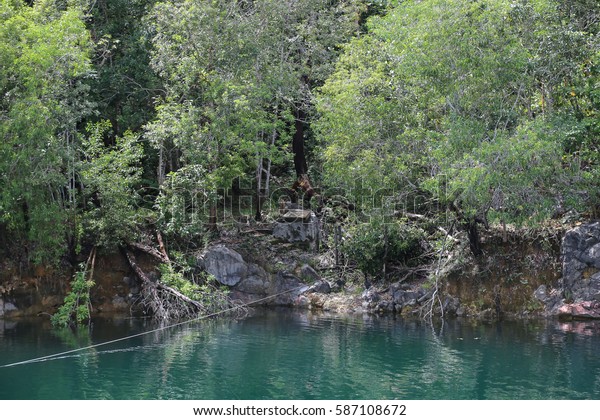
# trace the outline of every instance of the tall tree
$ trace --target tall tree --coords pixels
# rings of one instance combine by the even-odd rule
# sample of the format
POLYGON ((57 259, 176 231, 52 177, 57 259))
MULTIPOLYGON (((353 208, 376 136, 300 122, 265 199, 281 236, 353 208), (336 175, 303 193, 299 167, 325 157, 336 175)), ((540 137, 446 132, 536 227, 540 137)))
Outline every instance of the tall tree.
POLYGON ((154 116, 154 98, 160 94, 161 87, 158 79, 150 66, 150 46, 147 28, 141 21, 153 6, 157 0, 97 0, 91 4, 87 24, 96 47, 93 62, 96 74, 91 83, 91 93, 93 100, 97 103, 98 119, 111 121, 113 136, 122 136, 127 130, 138 131, 154 116))
POLYGON ((31 7, 17 1, 1 0, 0 5, 0 54, 1 60, 0 73, 0 222, 8 226, 13 236, 29 244, 29 256, 36 261, 53 260, 64 253, 67 244, 66 235, 73 236, 73 217, 75 209, 75 166, 78 140, 77 123, 91 112, 92 106, 87 99, 88 88, 86 82, 91 72, 91 42, 85 26, 81 4, 71 2, 60 7, 51 1, 36 1, 31 7))
POLYGON ((210 2, 187 0, 157 4, 149 18, 154 34, 153 66, 164 81, 168 92, 159 108, 158 118, 148 126, 148 134, 159 151, 158 177, 163 184, 168 172, 183 171, 195 164, 199 169, 193 173, 202 174, 198 182, 209 190, 230 185, 232 178, 248 173, 254 166, 260 195, 268 188, 270 163, 292 151, 297 175, 306 175, 307 166, 304 148, 305 128, 312 102, 311 89, 322 81, 329 72, 339 44, 348 39, 357 29, 359 2, 318 0, 284 1, 263 0, 251 2, 228 1, 210 2))
MULTIPOLYGON (((450 208, 459 222, 468 231, 473 253, 480 254, 478 224, 494 220, 520 223, 550 217, 562 202, 581 209, 587 204, 578 161, 566 154, 565 146, 581 128, 573 98, 579 98, 572 86, 581 86, 581 68, 587 69, 598 53, 597 38, 589 21, 565 24, 564 2, 545 0, 516 2, 503 1, 429 0, 401 2, 386 15, 369 21, 369 34, 347 45, 335 72, 322 89, 319 105, 321 116, 318 131, 325 144, 325 167, 328 179, 333 182, 361 179, 371 192, 381 186, 395 190, 401 205, 411 205, 421 194, 450 208), (587 32, 577 32, 576 27, 587 27, 587 32)), ((588 91, 581 103, 592 104, 588 91)), ((590 167, 583 174, 593 175, 590 167)))

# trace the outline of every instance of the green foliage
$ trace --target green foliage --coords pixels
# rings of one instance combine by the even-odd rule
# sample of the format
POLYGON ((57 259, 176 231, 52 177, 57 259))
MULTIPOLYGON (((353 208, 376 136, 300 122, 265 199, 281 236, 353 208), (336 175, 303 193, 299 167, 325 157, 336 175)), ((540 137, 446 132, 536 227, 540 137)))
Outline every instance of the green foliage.
POLYGON ((315 128, 322 145, 326 182, 344 189, 368 210, 372 200, 363 200, 379 189, 388 190, 409 208, 415 199, 425 196, 424 202, 452 207, 463 225, 473 227, 476 220, 487 219, 518 223, 535 223, 550 217, 558 211, 572 208, 581 211, 598 202, 597 183, 598 133, 597 129, 598 95, 598 19, 600 6, 582 0, 572 3, 551 0, 507 1, 428 0, 400 2, 386 14, 368 20, 369 33, 346 45, 334 72, 321 89, 317 103, 320 118, 315 128))
POLYGON ((176 172, 169 174, 162 186, 159 195, 156 200, 157 218, 157 224, 161 231, 176 238, 192 241, 203 232, 203 227, 207 220, 212 197, 207 194, 210 190, 205 187, 206 177, 204 168, 200 165, 188 165, 176 172))
MULTIPOLYGON (((189 0, 18 1, 0 0, 0 225, 38 262, 53 262, 66 253, 74 254, 85 240, 109 248, 136 237, 142 216, 176 238, 195 238, 219 198, 218 190, 231 188, 232 179, 252 180, 273 164, 283 175, 290 166, 290 143, 301 121, 309 151, 321 161, 323 186, 349 198, 364 214, 380 207, 377 196, 388 196, 405 211, 433 215, 443 206, 451 207, 462 226, 473 226, 480 218, 511 223, 535 223, 569 209, 584 211, 600 207, 600 3, 593 0, 427 0, 419 1, 301 0, 211 1, 189 0), (142 185, 153 187, 142 203, 137 194, 142 185)), ((356 238, 369 236, 358 228, 356 238)))
POLYGON ((108 147, 104 145, 104 137, 110 129, 110 124, 105 121, 95 124, 89 124, 88 129, 89 134, 82 145, 82 159, 79 165, 81 180, 84 187, 84 210, 81 215, 81 223, 85 232, 91 239, 94 244, 109 249, 135 239, 138 222, 137 217, 137 197, 136 188, 140 182, 141 172, 139 162, 142 156, 142 149, 138 136, 132 133, 125 133, 124 137, 117 137, 115 146, 108 147))
POLYGON ((113 136, 122 136, 128 131, 135 132, 141 130, 142 126, 154 116, 154 98, 160 95, 160 80, 150 67, 150 44, 148 27, 140 23, 148 11, 156 2, 155 0, 104 0, 96 2, 89 9, 87 24, 96 47, 96 53, 94 57, 95 76, 90 82, 92 99, 97 104, 98 118, 111 121, 113 136))
POLYGON ((504 133, 492 141, 484 142, 459 158, 448 156, 452 149, 451 144, 437 152, 444 169, 445 190, 440 192, 435 183, 424 183, 424 187, 432 186, 432 194, 438 194, 441 200, 451 200, 465 212, 464 217, 471 218, 488 211, 490 220, 508 220, 519 224, 545 220, 552 216, 557 204, 554 200, 558 197, 580 208, 583 197, 578 197, 578 190, 571 190, 571 182, 576 176, 563 166, 561 142, 566 136, 559 122, 539 118, 518 128, 512 134, 504 133))
POLYGON ((186 278, 186 264, 183 265, 180 270, 176 270, 172 264, 162 264, 158 267, 161 274, 161 282, 166 285, 177 290, 189 298, 200 303, 203 307, 205 312, 210 313, 228 306, 226 291, 215 287, 211 284, 216 280, 210 274, 206 278, 198 279, 194 282, 186 278))
POLYGON ((90 56, 91 46, 89 35, 85 28, 81 9, 75 4, 60 8, 52 2, 36 2, 30 7, 21 2, 2 0, 0 5, 0 133, 0 223, 6 224, 17 241, 28 241, 29 258, 37 262, 54 262, 66 249, 66 238, 72 234, 68 221, 75 207, 73 166, 76 153, 77 123, 92 110, 87 98, 87 89, 84 82, 91 74, 90 56))
POLYGON ((90 300, 90 290, 95 284, 92 280, 87 278, 89 273, 81 266, 81 270, 76 273, 71 283, 71 290, 66 296, 63 304, 51 318, 52 326, 61 328, 68 327, 74 328, 89 321, 91 305, 90 300))
POLYGON ((423 252, 420 243, 425 237, 424 231, 415 226, 399 222, 387 222, 379 217, 374 217, 368 222, 355 225, 350 228, 343 244, 343 250, 348 258, 357 264, 358 268, 365 274, 378 275, 382 273, 384 264, 392 263, 404 266, 414 266, 418 264, 420 256, 423 252))
POLYGON ((145 21, 151 30, 153 47, 151 65, 164 82, 166 93, 157 106, 157 117, 146 126, 146 135, 158 154, 158 181, 161 191, 157 204, 162 219, 165 215, 175 217, 174 221, 164 220, 167 226, 183 233, 196 226, 183 226, 181 220, 199 215, 187 216, 179 210, 192 208, 195 197, 211 204, 219 198, 214 192, 230 188, 233 179, 262 177, 263 161, 276 166, 290 160, 290 147, 296 119, 301 112, 306 113, 312 101, 311 87, 321 83, 331 71, 341 43, 347 40, 357 28, 358 13, 363 9, 359 2, 352 0, 333 2, 322 0, 285 1, 263 0, 251 2, 182 0, 157 3, 145 21), (197 185, 190 191, 181 190, 192 179, 197 185))

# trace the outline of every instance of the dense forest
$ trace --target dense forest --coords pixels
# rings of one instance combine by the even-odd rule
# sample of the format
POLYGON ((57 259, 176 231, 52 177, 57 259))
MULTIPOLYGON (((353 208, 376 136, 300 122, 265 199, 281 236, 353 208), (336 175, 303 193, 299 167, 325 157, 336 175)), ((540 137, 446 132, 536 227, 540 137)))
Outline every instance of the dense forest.
POLYGON ((481 227, 537 225, 574 213, 594 219, 600 208, 600 7, 598 0, 400 0, 394 1, 340 0, 0 0, 0 247, 4 256, 34 264, 78 264, 93 252, 112 252, 131 243, 166 242, 172 258, 203 246, 230 221, 243 216, 258 221, 269 220, 281 194, 297 191, 306 205, 317 209, 340 197, 353 211, 345 216, 345 252, 366 273, 379 274, 382 261, 418 261, 424 249, 419 244, 433 225, 442 239, 445 232, 463 232, 474 255, 481 253, 481 227), (251 198, 245 205, 231 197, 251 198))

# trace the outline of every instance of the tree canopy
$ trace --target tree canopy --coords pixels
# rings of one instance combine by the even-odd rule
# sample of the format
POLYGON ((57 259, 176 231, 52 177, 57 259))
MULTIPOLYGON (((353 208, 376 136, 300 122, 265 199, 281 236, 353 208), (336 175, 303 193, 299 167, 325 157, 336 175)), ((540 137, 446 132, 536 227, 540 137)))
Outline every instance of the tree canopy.
POLYGON ((347 44, 334 72, 321 89, 318 104, 320 116, 317 126, 323 150, 323 166, 328 182, 361 193, 383 187, 402 197, 400 205, 412 208, 425 200, 416 199, 425 195, 432 203, 451 210, 458 221, 474 234, 478 222, 497 221, 527 223, 546 219, 565 209, 585 210, 598 205, 596 168, 598 131, 589 118, 597 115, 598 69, 598 3, 543 0, 525 2, 493 1, 430 0, 401 2, 384 16, 370 19, 368 33, 347 44), (354 187, 357 179, 361 181, 363 189, 354 187))
POLYGON ((473 251, 477 253, 478 226, 495 222, 524 224, 540 222, 572 210, 597 215, 599 202, 600 4, 593 0, 412 0, 383 2, 354 0, 234 0, 38 1, 0 0, 0 227, 26 249, 28 259, 47 262, 78 253, 82 247, 96 245, 109 249, 140 236, 144 224, 179 238, 198 234, 207 220, 193 209, 213 207, 236 178, 252 181, 258 201, 268 198, 273 171, 290 182, 310 174, 322 190, 345 194, 365 216, 382 215, 384 197, 392 206, 391 214, 417 213, 439 221, 446 217, 469 232, 473 251))
POLYGON ((75 163, 78 159, 78 123, 92 112, 93 106, 88 99, 88 81, 93 71, 90 57, 94 49, 83 19, 83 12, 77 2, 70 2, 61 8, 51 1, 37 1, 30 7, 19 1, 1 0, 0 6, 0 222, 7 225, 17 241, 28 249, 33 260, 54 259, 65 253, 70 233, 68 228, 76 206, 74 194, 75 174, 75 163))

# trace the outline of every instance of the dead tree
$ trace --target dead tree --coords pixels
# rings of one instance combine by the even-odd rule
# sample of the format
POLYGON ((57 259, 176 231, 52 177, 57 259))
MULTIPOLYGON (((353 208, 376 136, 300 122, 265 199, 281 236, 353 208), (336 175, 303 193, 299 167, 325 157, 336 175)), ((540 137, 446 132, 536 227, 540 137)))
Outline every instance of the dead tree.
MULTIPOLYGON (((145 273, 138 263, 134 254, 131 249, 123 248, 123 252, 130 266, 142 283, 141 294, 141 305, 157 319, 163 321, 183 319, 191 319, 202 315, 206 316, 218 312, 229 310, 234 314, 245 314, 245 308, 235 306, 231 300, 216 289, 215 294, 206 301, 200 302, 189 297, 172 287, 165 284, 158 279, 154 279, 145 273)), ((168 256, 162 254, 155 250, 148 253, 149 248, 136 243, 135 248, 145 252, 162 262, 169 263, 168 256)))
POLYGON ((158 281, 153 281, 143 270, 139 265, 133 253, 129 249, 124 249, 125 255, 130 266, 137 276, 142 282, 142 305, 146 308, 150 310, 155 317, 162 320, 188 318, 193 317, 202 312, 205 308, 203 304, 188 297, 177 290, 158 281))

